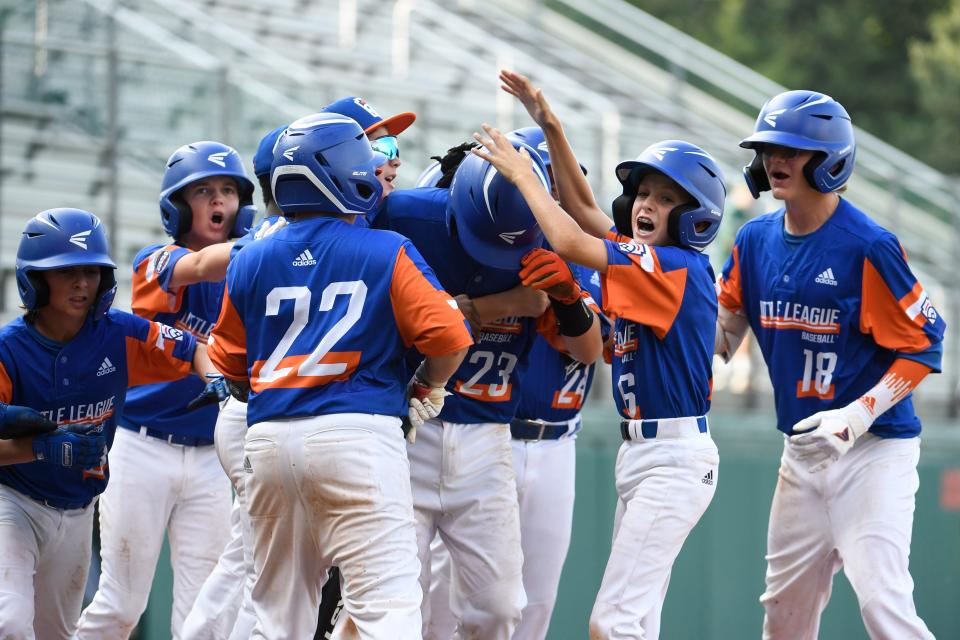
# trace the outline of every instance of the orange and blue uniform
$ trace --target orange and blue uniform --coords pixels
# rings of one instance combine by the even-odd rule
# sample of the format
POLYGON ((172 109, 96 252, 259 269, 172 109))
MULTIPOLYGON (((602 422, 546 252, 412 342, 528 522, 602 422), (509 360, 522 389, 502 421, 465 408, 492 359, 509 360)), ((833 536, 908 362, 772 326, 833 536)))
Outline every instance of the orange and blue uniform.
MULTIPOLYGON (((724 267, 719 284, 719 300, 728 310, 745 314, 762 350, 773 383, 779 430, 789 434, 797 422, 820 411, 844 407, 869 391, 887 372, 898 358, 911 360, 939 372, 945 323, 908 266, 905 252, 894 235, 878 225, 843 198, 834 213, 816 232, 802 237, 789 236, 784 229, 783 209, 750 220, 738 233, 732 255, 724 267)), ((909 394, 876 419, 869 432, 884 438, 910 438, 921 431, 909 394)))
POLYGON ((445 355, 467 347, 473 342, 463 316, 410 242, 397 234, 360 228, 333 217, 316 217, 295 222, 266 239, 252 243, 234 257, 228 268, 226 295, 209 351, 213 363, 229 378, 251 380, 247 423, 340 413, 375 413, 393 416, 406 415, 405 385, 408 378, 402 357, 410 346, 429 356, 445 355))
MULTIPOLYGON (((96 423, 112 447, 117 418, 123 411, 128 386, 167 382, 185 377, 190 371, 196 343, 190 334, 116 310, 110 310, 102 320, 94 321, 89 317, 76 337, 65 343, 57 342, 43 336, 21 317, 0 329, 0 402, 32 407, 60 426, 96 423)), ((109 476, 107 465, 91 471, 30 463, 0 466, 0 482, 29 497, 59 509, 78 509, 86 506, 105 489, 109 476)))
POLYGON ((706 415, 710 407, 712 384, 712 359, 717 309, 714 273, 706 256, 692 249, 670 246, 652 246, 638 243, 618 235, 616 240, 605 239, 608 258, 607 272, 602 276, 602 307, 605 313, 615 318, 612 369, 615 402, 620 415, 628 419, 655 419, 706 415))
MULTIPOLYGON (((182 258, 191 253, 190 249, 174 244, 148 246, 139 252, 134 260, 132 311, 137 315, 175 328, 192 336, 201 343, 205 343, 219 313, 224 286, 223 282, 203 282, 172 289, 169 284, 176 264, 182 258)), ((204 390, 204 382, 198 376, 181 380, 134 387, 127 394, 126 405, 119 421, 121 427, 137 431, 144 425, 159 435, 180 437, 192 442, 212 444, 218 406, 212 405, 192 411, 186 411, 186 403, 204 390)))

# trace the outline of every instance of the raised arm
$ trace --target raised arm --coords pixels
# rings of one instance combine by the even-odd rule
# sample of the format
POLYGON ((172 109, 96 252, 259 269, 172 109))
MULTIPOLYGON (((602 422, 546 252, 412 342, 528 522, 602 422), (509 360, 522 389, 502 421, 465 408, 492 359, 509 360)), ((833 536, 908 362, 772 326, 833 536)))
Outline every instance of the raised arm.
POLYGON ((590 186, 565 135, 560 120, 550 107, 541 89, 535 88, 526 76, 507 70, 502 70, 499 77, 504 91, 513 95, 522 103, 536 124, 543 130, 550 153, 552 171, 562 206, 586 233, 603 239, 612 225, 611 220, 598 206, 590 186))

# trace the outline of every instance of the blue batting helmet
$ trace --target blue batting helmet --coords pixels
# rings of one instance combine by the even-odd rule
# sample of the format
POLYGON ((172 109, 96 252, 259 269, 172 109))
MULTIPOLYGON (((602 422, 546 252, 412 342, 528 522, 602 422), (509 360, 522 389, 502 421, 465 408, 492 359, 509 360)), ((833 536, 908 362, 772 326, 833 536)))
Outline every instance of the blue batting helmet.
MULTIPOLYGON (((543 244, 542 232, 532 212, 518 189, 501 175, 489 162, 469 152, 457 168, 450 190, 450 198, 447 209, 448 226, 455 227, 463 246, 471 257, 479 263, 502 270, 519 270, 521 256, 543 244)), ((535 150, 526 147, 533 162, 533 170, 546 190, 550 192, 550 183, 544 164, 535 150)), ((514 147, 526 146, 513 138, 514 147)))
POLYGON ((415 183, 415 188, 428 187, 436 187, 437 183, 443 175, 443 170, 439 161, 434 161, 420 174, 415 183))
POLYGON ((168 159, 164 173, 159 201, 163 226, 167 234, 176 239, 189 231, 192 225, 192 210, 183 200, 180 193, 183 188, 192 183, 205 178, 217 176, 229 176, 237 181, 240 205, 229 237, 242 237, 252 227, 256 212, 253 202, 254 185, 245 173, 242 160, 236 150, 222 143, 210 141, 200 141, 179 147, 168 159))
POLYGON ((756 121, 754 133, 739 143, 741 147, 754 149, 756 153, 754 160, 744 168, 743 174, 753 196, 757 198, 760 192, 769 190, 770 186, 761 158, 763 145, 770 144, 816 152, 802 169, 807 180, 814 189, 824 193, 835 191, 849 180, 854 168, 856 147, 851 119, 844 107, 830 96, 813 91, 795 90, 778 94, 764 104, 756 121))
POLYGON ((282 125, 268 132, 260 141, 254 156, 253 161, 254 175, 259 178, 260 176, 270 174, 272 165, 274 147, 280 136, 286 128, 286 125, 282 125))
POLYGON ((282 133, 275 146, 271 183, 275 200, 285 215, 314 212, 365 215, 378 207, 382 193, 382 187, 376 177, 376 169, 384 162, 385 156, 373 151, 366 136, 358 123, 351 118, 339 114, 322 112, 306 116, 293 123, 282 133))
POLYGON ((77 266, 92 265, 101 267, 101 280, 93 308, 94 318, 98 319, 104 315, 112 304, 116 291, 115 264, 110 257, 107 239, 100 219, 93 214, 82 210, 69 208, 58 208, 40 212, 28 222, 22 234, 17 253, 15 271, 19 294, 26 310, 34 310, 49 304, 49 288, 44 279, 34 272, 77 266))
POLYGON ((615 225, 620 234, 633 237, 631 219, 633 204, 643 177, 652 172, 661 173, 675 182, 693 199, 694 203, 677 206, 670 212, 668 220, 668 235, 676 245, 702 250, 713 240, 717 233, 722 219, 726 192, 723 176, 717 163, 712 156, 696 145, 680 140, 665 140, 649 146, 635 160, 622 162, 616 168, 617 177, 623 186, 623 194, 615 199, 612 206, 615 225))

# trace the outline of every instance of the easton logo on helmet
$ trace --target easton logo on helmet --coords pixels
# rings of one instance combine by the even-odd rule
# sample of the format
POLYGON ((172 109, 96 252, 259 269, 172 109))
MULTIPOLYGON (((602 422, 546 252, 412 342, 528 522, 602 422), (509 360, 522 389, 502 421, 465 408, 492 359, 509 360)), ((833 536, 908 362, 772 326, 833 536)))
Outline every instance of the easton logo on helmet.
POLYGON ((87 243, 87 237, 91 234, 92 230, 88 230, 76 233, 71 236, 69 242, 85 250, 89 249, 88 248, 87 243))
POLYGON ((212 163, 224 168, 226 167, 225 162, 226 156, 230 154, 230 151, 224 151, 222 152, 217 152, 209 155, 207 159, 212 163))

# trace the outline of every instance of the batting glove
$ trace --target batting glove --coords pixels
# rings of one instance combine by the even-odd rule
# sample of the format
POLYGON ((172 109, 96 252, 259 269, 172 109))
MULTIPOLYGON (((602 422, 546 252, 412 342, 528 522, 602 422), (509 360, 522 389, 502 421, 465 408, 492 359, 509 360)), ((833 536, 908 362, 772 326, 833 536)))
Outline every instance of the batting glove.
POLYGON ((568 265, 556 253, 541 248, 537 248, 524 255, 521 261, 521 268, 519 275, 524 286, 542 290, 553 299, 563 304, 572 304, 579 301, 581 290, 574 277, 568 265))
POLYGON ((99 427, 91 424, 74 425, 34 437, 32 447, 36 460, 66 468, 92 469, 102 465, 106 455, 106 440, 99 427))
POLYGON ((51 432, 57 429, 57 424, 50 420, 34 409, 27 407, 0 403, 0 438, 5 440, 28 436, 34 436, 51 432))
POLYGON ((212 404, 222 402, 231 394, 223 375, 215 373, 207 373, 206 377, 209 381, 206 385, 203 391, 186 405, 186 410, 191 411, 212 404))
POLYGON ((441 413, 445 397, 450 394, 445 390, 444 385, 434 386, 423 377, 418 369, 408 384, 407 389, 408 405, 408 417, 412 426, 406 434, 407 441, 413 444, 416 438, 416 429, 429 419, 436 418, 441 413))
POLYGON ((858 438, 869 429, 873 421, 873 417, 863 404, 858 400, 840 409, 819 412, 795 424, 792 429, 796 435, 790 436, 790 441, 798 460, 805 462, 810 473, 816 473, 830 466, 850 449, 858 438))
POLYGON ((254 240, 259 240, 275 233, 286 226, 288 223, 286 217, 282 216, 272 223, 266 222, 257 229, 254 234, 254 240))

